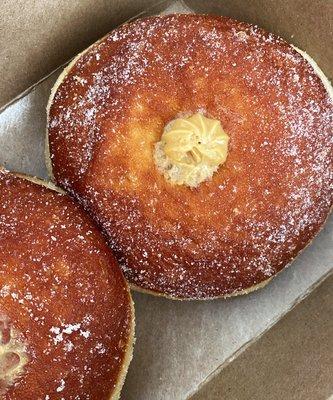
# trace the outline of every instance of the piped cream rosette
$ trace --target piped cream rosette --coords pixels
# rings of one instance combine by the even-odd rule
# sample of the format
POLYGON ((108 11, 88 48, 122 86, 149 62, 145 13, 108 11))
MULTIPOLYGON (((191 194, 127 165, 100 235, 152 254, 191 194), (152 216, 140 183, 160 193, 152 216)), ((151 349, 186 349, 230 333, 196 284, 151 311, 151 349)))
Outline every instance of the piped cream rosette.
POLYGON ((178 118, 170 122, 165 128, 160 141, 156 144, 154 157, 158 168, 167 180, 174 184, 188 186, 192 188, 196 187, 201 183, 211 178, 221 164, 225 162, 227 157, 229 137, 223 129, 221 125, 220 121, 206 117, 200 112, 186 118, 178 118))

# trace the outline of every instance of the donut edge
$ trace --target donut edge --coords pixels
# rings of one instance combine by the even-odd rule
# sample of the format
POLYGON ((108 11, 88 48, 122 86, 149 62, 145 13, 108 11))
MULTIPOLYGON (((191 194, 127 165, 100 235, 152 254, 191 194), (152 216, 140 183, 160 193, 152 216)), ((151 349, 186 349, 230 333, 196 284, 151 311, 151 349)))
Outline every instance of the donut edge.
POLYGON ((190 297, 175 297, 164 293, 142 288, 131 283, 129 283, 131 289, 135 291, 140 293, 152 295, 158 297, 163 297, 170 300, 187 301, 207 301, 219 299, 226 299, 237 296, 249 294, 260 289, 264 288, 277 274, 259 283, 249 287, 240 291, 235 291, 229 294, 222 295, 202 298, 190 297))
MULTIPOLYGON (((109 398, 109 400, 118 400, 120 396, 131 361, 133 357, 133 352, 136 339, 135 336, 135 311, 134 302, 131 294, 129 282, 126 280, 120 267, 119 268, 123 277, 129 299, 130 311, 131 316, 130 321, 129 333, 127 341, 126 348, 123 361, 120 368, 117 380, 109 398)), ((39 185, 58 193, 62 195, 70 197, 65 191, 55 185, 51 182, 43 180, 39 178, 22 173, 9 171, 0 164, 0 172, 3 171, 8 173, 14 176, 31 182, 37 185, 39 185)))
POLYGON ((132 316, 130 323, 131 324, 125 354, 123 361, 122 366, 119 372, 117 381, 113 391, 109 400, 119 400, 120 398, 121 392, 124 385, 130 364, 133 358, 134 345, 136 340, 135 335, 135 311, 134 302, 130 291, 130 287, 127 281, 124 276, 124 281, 126 282, 127 290, 130 301, 131 316, 132 316))
MULTIPOLYGON (((46 112, 47 116, 46 129, 45 141, 44 152, 44 158, 47 171, 48 175, 52 182, 55 182, 55 180, 52 168, 52 163, 50 150, 48 128, 49 126, 50 110, 54 97, 58 89, 65 79, 69 73, 72 68, 80 58, 86 54, 89 50, 96 46, 104 40, 112 31, 111 31, 85 49, 74 57, 70 62, 63 70, 58 77, 55 82, 51 89, 50 95, 46 107, 46 112)), ((125 23, 119 26, 127 24, 125 23)))
MULTIPOLYGON (((177 297, 153 290, 142 288, 132 283, 128 282, 130 289, 140 293, 152 295, 158 297, 163 297, 167 299, 183 301, 204 300, 225 299, 248 294, 264 287, 282 271, 290 265, 307 247, 311 245, 313 241, 322 230, 330 215, 333 209, 332 205, 324 222, 314 237, 308 242, 304 248, 300 250, 294 258, 277 273, 267 279, 240 291, 235 291, 229 294, 202 298, 180 297, 182 296, 177 297)), ((100 39, 92 44, 76 56, 74 58, 62 72, 57 79, 51 90, 51 93, 46 107, 47 113, 47 121, 45 145, 44 153, 45 157, 45 162, 51 182, 55 181, 52 169, 52 163, 50 151, 48 130, 50 109, 56 92, 67 76, 72 68, 81 57, 96 45, 97 45, 107 37, 112 31, 111 31, 100 39)), ((289 42, 283 40, 294 49, 312 68, 314 73, 318 76, 330 98, 333 100, 333 88, 331 82, 312 57, 308 53, 289 42)))

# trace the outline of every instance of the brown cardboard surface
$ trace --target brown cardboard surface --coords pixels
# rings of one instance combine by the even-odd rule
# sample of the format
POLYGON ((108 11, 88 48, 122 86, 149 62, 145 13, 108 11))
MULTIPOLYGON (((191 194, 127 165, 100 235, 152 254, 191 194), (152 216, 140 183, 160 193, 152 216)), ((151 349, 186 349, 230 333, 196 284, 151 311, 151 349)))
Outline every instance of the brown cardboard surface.
POLYGON ((251 399, 260 400, 327 400, 333 393, 333 274, 326 280, 317 289, 290 312, 260 339, 202 388, 191 400, 247 400, 251 399))
MULTIPOLYGON (((331 271, 333 255, 332 217, 323 231, 311 247, 306 250, 291 267, 278 276, 267 288, 247 296, 224 301, 198 302, 175 302, 140 294, 134 294, 137 318, 137 341, 134 357, 124 389, 122 398, 129 400, 182 400, 194 393, 203 382, 247 347, 255 342, 259 336, 269 328, 331 271)), ((10 10, 2 20, 7 29, 2 51, 13 55, 12 59, 0 58, 1 95, 8 99, 8 93, 18 93, 55 66, 60 64, 95 39, 101 26, 107 31, 127 17, 120 10, 132 16, 145 6, 146 2, 124 1, 105 2, 88 0, 69 2, 54 0, 50 2, 37 0, 25 7, 23 2, 6 2, 4 9, 10 10), (21 30, 20 34, 25 40, 9 40, 12 34, 15 39, 16 30, 21 30), (80 21, 76 21, 80 7, 86 7, 80 15, 80 21), (35 13, 31 11, 37 5, 43 9, 35 13), (50 26, 49 33, 45 33, 47 24, 50 26), (49 35, 47 41, 42 35, 49 35), (40 21, 42 13, 46 17, 40 21), (106 21, 105 26, 99 21, 106 21)), ((43 157, 45 125, 45 108, 50 89, 59 72, 58 71, 28 92, 25 96, 5 109, 0 115, 0 162, 9 168, 47 178, 43 157)), ((256 8, 264 3, 256 1, 207 2, 207 7, 216 6, 216 11, 254 22, 264 14, 256 8)), ((288 11, 287 26, 289 33, 297 29, 299 23, 300 1, 287 2, 279 0, 265 12, 271 18, 263 21, 268 29, 275 31, 279 25, 283 26, 283 17, 274 24, 274 15, 288 11)), ((328 46, 318 41, 312 52, 306 46, 307 42, 299 38, 295 43, 308 50, 312 56, 316 50, 323 61, 320 65, 324 67, 326 59, 330 60, 328 46)), ((317 36, 317 31, 330 32, 328 25, 322 25, 320 13, 316 24, 312 26, 311 35, 317 36)), ((317 18, 313 8, 309 16, 304 12, 306 22, 317 18)), ((199 8, 206 3, 187 1, 199 8)), ((176 10, 184 9, 178 1, 176 10)))

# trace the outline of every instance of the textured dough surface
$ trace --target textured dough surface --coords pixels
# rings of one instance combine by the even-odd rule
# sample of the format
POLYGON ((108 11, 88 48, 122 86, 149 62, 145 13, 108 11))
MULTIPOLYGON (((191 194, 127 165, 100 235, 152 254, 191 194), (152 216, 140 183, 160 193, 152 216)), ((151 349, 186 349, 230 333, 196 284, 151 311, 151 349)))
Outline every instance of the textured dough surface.
POLYGON ((8 359, 15 367, 15 354, 27 361, 12 381, 8 375, 0 381, 0 397, 7 400, 66 399, 117 399, 132 353, 134 318, 131 299, 127 285, 115 260, 103 237, 86 213, 67 196, 13 175, 0 169, 0 365, 0 371, 8 370, 8 359), (2 355, 6 353, 7 361, 2 355))
POLYGON ((123 26, 112 32, 76 60, 58 85, 50 101, 48 130, 53 172, 56 182, 76 197, 96 219, 105 232, 129 282, 138 287, 177 298, 211 298, 241 292, 273 276, 292 260, 314 237, 326 219, 332 204, 332 101, 320 79, 309 63, 290 45, 281 39, 254 26, 222 17, 191 15, 173 15, 143 19, 123 26), (159 141, 166 124, 183 113, 201 112, 211 118, 218 119, 230 137, 229 154, 226 162, 211 179, 195 189, 172 185, 165 180, 154 165, 153 152, 155 143, 159 141))

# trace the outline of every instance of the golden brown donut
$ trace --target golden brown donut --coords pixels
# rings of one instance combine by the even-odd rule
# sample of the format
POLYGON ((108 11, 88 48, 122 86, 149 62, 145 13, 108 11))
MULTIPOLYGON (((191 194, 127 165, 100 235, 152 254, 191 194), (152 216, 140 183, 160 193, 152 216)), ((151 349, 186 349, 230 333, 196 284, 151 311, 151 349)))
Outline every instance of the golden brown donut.
POLYGON ((54 87, 48 107, 48 134, 52 173, 56 182, 81 202, 105 232, 128 281, 137 289, 181 299, 204 299, 244 293, 262 285, 290 262, 316 235, 327 217, 332 204, 332 101, 321 80, 307 60, 283 40, 255 26, 223 17, 196 15, 169 15, 142 19, 123 25, 89 48, 71 63, 54 87), (193 188, 169 182, 157 167, 153 152, 167 125, 177 117, 199 113, 219 121, 230 139, 227 158, 210 179, 193 188))
POLYGON ((86 213, 66 195, 0 170, 0 398, 6 400, 17 400, 86 399, 97 400, 118 398, 132 354, 134 327, 134 316, 132 302, 128 287, 116 262, 103 237, 86 213))

